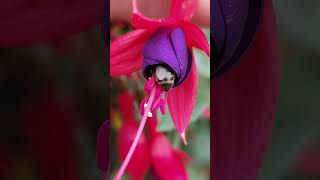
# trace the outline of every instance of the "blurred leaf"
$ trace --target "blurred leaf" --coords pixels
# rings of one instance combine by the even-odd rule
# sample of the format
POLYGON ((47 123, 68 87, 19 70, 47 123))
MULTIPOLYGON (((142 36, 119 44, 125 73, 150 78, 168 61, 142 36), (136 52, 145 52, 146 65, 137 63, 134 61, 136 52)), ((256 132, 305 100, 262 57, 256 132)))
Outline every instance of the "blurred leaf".
POLYGON ((168 107, 167 105, 166 108, 166 114, 164 115, 161 114, 161 112, 157 111, 158 114, 157 115, 159 120, 157 130, 160 131, 170 131, 174 129, 174 125, 172 121, 168 107))
POLYGON ((204 52, 197 49, 194 49, 193 52, 194 52, 194 56, 196 63, 198 74, 204 77, 209 79, 210 77, 210 60, 208 56, 206 56, 204 52))
POLYGON ((209 178, 210 177, 205 177, 201 172, 198 167, 197 169, 195 166, 190 166, 188 167, 188 171, 189 179, 192 180, 208 180, 209 178))
MULTIPOLYGON (((199 76, 198 92, 196 102, 195 107, 192 114, 190 121, 190 123, 195 122, 202 114, 205 108, 209 106, 210 102, 210 80, 199 76)), ((174 125, 172 121, 168 107, 166 107, 166 113, 167 114, 163 115, 158 111, 159 123, 157 129, 160 131, 170 131, 174 129, 174 125)))
POLYGON ((311 143, 319 136, 320 129, 319 112, 319 106, 320 98, 319 94, 320 90, 320 86, 317 82, 320 75, 319 71, 320 63, 317 57, 311 57, 311 56, 292 49, 286 49, 283 52, 284 58, 288 60, 284 67, 284 70, 280 97, 277 116, 271 142, 268 153, 264 162, 263 168, 261 172, 260 180, 277 180, 281 179, 287 175, 296 159, 298 154, 302 151, 306 144, 311 143))
POLYGON ((320 13, 319 9, 320 7, 320 1, 316 1, 286 0, 282 0, 280 1, 274 1, 276 6, 280 32, 281 32, 281 38, 291 42, 300 48, 300 50, 302 49, 313 52, 319 54, 320 46, 320 33, 319 35, 320 27, 320 23, 316 23, 319 21, 320 13))
POLYGON ((194 132, 192 138, 190 138, 190 142, 191 156, 193 160, 194 163, 201 166, 210 164, 210 127, 209 120, 205 119, 201 119, 197 124, 197 127, 194 132))
POLYGON ((194 122, 199 119, 199 118, 203 113, 206 107, 207 108, 210 104, 210 80, 208 79, 203 78, 199 77, 199 82, 197 98, 195 107, 193 113, 191 117, 190 123, 193 122, 194 122))

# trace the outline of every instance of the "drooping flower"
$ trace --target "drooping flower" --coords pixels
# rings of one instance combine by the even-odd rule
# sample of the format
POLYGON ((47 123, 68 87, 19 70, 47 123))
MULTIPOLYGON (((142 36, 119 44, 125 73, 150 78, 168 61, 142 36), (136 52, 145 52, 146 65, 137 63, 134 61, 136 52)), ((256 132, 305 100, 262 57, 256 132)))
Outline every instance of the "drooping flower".
MULTIPOLYGON (((163 100, 161 105, 155 104, 152 110, 156 110, 156 107, 163 107, 167 101, 174 124, 180 134, 183 135, 189 121, 195 102, 197 87, 197 77, 196 68, 193 60, 192 51, 192 47, 198 48, 204 51, 209 56, 210 52, 207 40, 203 32, 197 26, 190 23, 189 21, 192 17, 197 5, 197 0, 172 0, 171 9, 169 17, 157 20, 145 17, 138 10, 136 0, 133 0, 133 7, 132 25, 137 29, 111 42, 110 53, 110 72, 111 76, 124 75, 130 74, 137 71, 142 70, 149 83, 154 85, 146 89, 146 93, 151 95, 152 88, 158 88, 159 91, 158 85, 152 77, 152 68, 157 65, 165 65, 175 76, 175 81, 172 89, 167 92, 156 92, 156 99, 160 101, 159 97, 163 94, 167 94, 163 100)), ((146 97, 145 101, 149 100, 146 97)))
POLYGON ((190 119, 195 104, 198 82, 197 75, 197 71, 193 57, 192 50, 193 47, 203 50, 210 57, 210 49, 206 38, 201 29, 189 22, 191 19, 197 6, 198 0, 173 0, 171 4, 170 15, 164 19, 153 19, 143 16, 138 10, 136 0, 133 0, 133 13, 131 23, 137 29, 111 42, 110 51, 110 72, 111 76, 124 75, 128 75, 141 69, 143 74, 147 80, 145 87, 146 97, 141 103, 140 107, 141 109, 142 119, 134 141, 126 157, 115 178, 116 180, 120 179, 126 168, 141 135, 145 124, 148 117, 153 117, 152 112, 160 108, 163 114, 167 102, 169 110, 174 124, 186 145, 185 131, 190 119))
POLYGON ((241 0, 223 1, 211 0, 211 7, 212 15, 211 19, 212 31, 212 38, 216 47, 215 59, 211 84, 211 101, 214 108, 211 116, 213 124, 211 149, 213 150, 213 154, 211 164, 211 174, 213 179, 226 180, 256 180, 267 148, 267 144, 270 137, 279 88, 279 54, 278 50, 275 18, 271 0, 257 0, 253 1, 249 0, 241 0), (236 16, 231 12, 237 12, 236 16), (232 13, 233 19, 229 18, 232 13))

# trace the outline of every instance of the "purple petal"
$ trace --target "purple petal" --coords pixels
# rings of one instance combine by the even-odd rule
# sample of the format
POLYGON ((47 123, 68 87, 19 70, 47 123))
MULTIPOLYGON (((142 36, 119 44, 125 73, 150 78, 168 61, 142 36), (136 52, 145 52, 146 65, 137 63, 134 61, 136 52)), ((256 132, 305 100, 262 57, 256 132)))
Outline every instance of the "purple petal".
POLYGON ((239 61, 241 57, 247 49, 253 40, 256 32, 258 28, 262 11, 263 4, 263 0, 213 0, 211 4, 212 12, 211 17, 211 32, 212 38, 214 42, 214 57, 215 55, 214 68, 212 74, 214 76, 218 76, 222 74, 239 61))
POLYGON ((161 28, 153 34, 144 47, 143 52, 144 59, 142 68, 145 76, 148 76, 148 70, 152 65, 161 64, 165 64, 171 67, 173 71, 177 74, 179 80, 175 83, 174 87, 182 83, 186 78, 191 69, 192 57, 189 52, 187 46, 184 32, 182 28, 178 28, 174 29, 170 28, 161 28))

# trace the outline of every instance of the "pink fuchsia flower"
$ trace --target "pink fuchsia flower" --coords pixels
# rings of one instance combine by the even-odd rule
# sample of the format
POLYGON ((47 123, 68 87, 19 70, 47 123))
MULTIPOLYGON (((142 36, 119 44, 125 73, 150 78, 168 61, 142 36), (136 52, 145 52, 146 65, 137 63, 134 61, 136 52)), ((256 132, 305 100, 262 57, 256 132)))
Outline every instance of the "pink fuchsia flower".
MULTIPOLYGON (((133 0, 133 6, 132 25, 137 29, 111 42, 110 53, 110 72, 111 76, 123 75, 127 75, 137 71, 142 70, 144 75, 148 80, 152 75, 152 68, 157 65, 165 65, 175 76, 173 88, 166 93, 164 91, 156 93, 155 101, 162 104, 153 103, 152 111, 164 106, 167 100, 170 113, 175 126, 180 134, 185 139, 184 134, 190 118, 195 103, 197 88, 197 73, 193 58, 192 51, 193 47, 201 49, 210 57, 210 52, 207 40, 201 29, 189 22, 191 19, 197 6, 197 0, 172 0, 171 9, 169 17, 157 20, 145 17, 138 10, 136 0, 133 0), (158 98, 165 94, 166 98, 162 101, 158 98)), ((150 86, 146 86, 146 92, 149 97, 152 93, 152 89, 159 89, 158 84, 154 82, 156 80, 151 78, 149 81, 150 86)), ((148 96, 145 101, 150 100, 148 96)), ((143 107, 140 111, 144 111, 143 107)))
MULTIPOLYGON (((279 89, 280 70, 279 67, 279 51, 276 28, 276 22, 271 0, 257 0, 253 1, 249 0, 245 0, 219 1, 213 0, 210 2, 220 2, 223 8, 221 14, 229 15, 226 13, 239 12, 236 17, 241 17, 241 26, 238 24, 240 20, 236 19, 225 24, 229 26, 227 31, 223 30, 228 41, 222 41, 221 47, 233 49, 224 52, 229 54, 224 56, 222 51, 219 56, 228 58, 216 60, 218 66, 214 66, 215 76, 211 83, 211 100, 214 110, 211 114, 213 124, 212 133, 212 148, 213 154, 211 164, 211 175, 213 179, 226 180, 253 180, 257 179, 267 148, 268 142, 271 135, 275 110, 279 89), (236 63, 240 58, 242 62, 230 69, 231 65, 236 63), (231 2, 233 4, 232 8, 237 11, 228 11, 231 2), (255 7, 260 2, 260 8, 249 9, 255 7), (251 19, 260 17, 258 22, 251 19), (233 32, 231 27, 238 27, 233 32), (248 17, 248 22, 244 17, 248 17), (233 44, 232 48, 229 44, 233 44)), ((212 38, 215 42, 219 42, 219 36, 215 36, 215 31, 212 38)), ((226 16, 225 21, 229 20, 226 16)))
POLYGON ((171 4, 171 8, 169 17, 157 20, 145 17, 138 10, 136 0, 133 0, 133 14, 131 23, 137 29, 111 42, 110 51, 110 72, 111 76, 122 75, 128 75, 141 69, 147 81, 145 87, 145 91, 147 95, 141 103, 142 120, 135 139, 115 179, 120 179, 133 153, 148 117, 152 117, 152 112, 160 108, 163 114, 167 102, 172 119, 177 130, 186 144, 185 131, 190 119, 195 103, 198 81, 197 76, 197 72, 193 58, 192 49, 193 47, 201 49, 210 57, 210 52, 207 40, 201 29, 189 22, 193 15, 197 5, 197 0, 173 0, 171 4))

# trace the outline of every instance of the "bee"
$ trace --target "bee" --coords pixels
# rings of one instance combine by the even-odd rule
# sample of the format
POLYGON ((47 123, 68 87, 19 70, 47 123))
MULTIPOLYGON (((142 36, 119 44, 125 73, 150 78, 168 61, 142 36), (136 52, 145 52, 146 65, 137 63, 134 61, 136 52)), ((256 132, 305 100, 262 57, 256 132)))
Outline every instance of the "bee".
POLYGON ((156 81, 161 88, 165 91, 167 92, 168 91, 173 87, 175 80, 175 74, 166 67, 162 66, 163 65, 158 65, 157 67, 156 65, 153 75, 154 76, 156 81))

